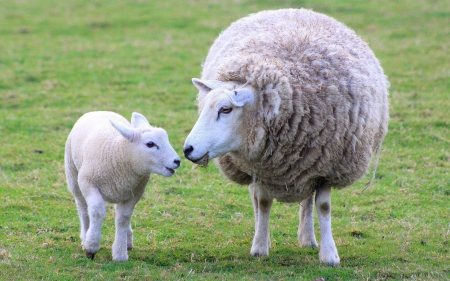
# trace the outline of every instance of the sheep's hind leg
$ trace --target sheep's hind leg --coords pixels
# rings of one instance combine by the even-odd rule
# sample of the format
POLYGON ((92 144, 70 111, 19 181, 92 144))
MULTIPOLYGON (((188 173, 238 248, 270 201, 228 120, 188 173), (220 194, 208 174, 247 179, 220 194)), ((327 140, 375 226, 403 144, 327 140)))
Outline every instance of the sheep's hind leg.
POLYGON ((253 239, 252 246, 250 253, 254 256, 268 256, 269 254, 270 243, 269 222, 269 217, 273 201, 264 190, 259 187, 256 183, 252 183, 249 187, 250 195, 252 199, 254 211, 255 219, 255 234, 253 239))
POLYGON ((101 237, 101 227, 104 219, 106 215, 106 208, 105 203, 98 189, 93 187, 84 190, 83 194, 85 197, 88 208, 89 222, 89 227, 86 233, 86 236, 83 242, 83 249, 86 253, 86 256, 91 259, 94 259, 95 255, 98 251, 100 247, 101 237))
POLYGON ((131 225, 131 219, 135 206, 142 196, 145 189, 145 184, 143 187, 136 192, 135 197, 127 201, 115 204, 115 209, 116 213, 115 218, 115 225, 116 229, 115 238, 112 248, 112 255, 114 261, 128 261, 128 251, 133 248, 133 233, 131 225))
POLYGON ((299 245, 302 247, 310 247, 317 248, 318 246, 315 236, 314 229, 314 220, 313 216, 314 204, 314 193, 312 195, 305 199, 300 203, 300 209, 299 214, 300 220, 297 234, 298 238, 299 245))
POLYGON ((321 238, 320 241, 319 260, 324 263, 330 266, 339 266, 340 260, 332 234, 331 221, 331 187, 321 187, 316 190, 316 209, 318 216, 320 227, 321 238))

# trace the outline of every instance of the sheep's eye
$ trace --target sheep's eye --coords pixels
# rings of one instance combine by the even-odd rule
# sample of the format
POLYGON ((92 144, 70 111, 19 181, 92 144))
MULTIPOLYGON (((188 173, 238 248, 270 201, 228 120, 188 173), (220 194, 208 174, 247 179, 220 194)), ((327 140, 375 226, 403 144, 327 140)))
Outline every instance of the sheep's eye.
POLYGON ((149 142, 145 145, 149 148, 157 147, 158 149, 158 147, 155 143, 150 141, 151 142, 149 142))
POLYGON ((223 107, 221 108, 219 113, 229 114, 232 110, 232 108, 227 107, 223 107))

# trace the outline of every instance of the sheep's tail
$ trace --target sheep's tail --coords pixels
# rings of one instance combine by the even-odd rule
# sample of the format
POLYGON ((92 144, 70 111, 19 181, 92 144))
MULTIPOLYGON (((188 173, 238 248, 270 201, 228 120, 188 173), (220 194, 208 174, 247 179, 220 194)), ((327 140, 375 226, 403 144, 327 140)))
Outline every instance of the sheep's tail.
POLYGON ((362 190, 364 191, 369 188, 372 184, 375 178, 376 172, 376 170, 378 166, 379 162, 379 158, 382 145, 381 142, 380 144, 376 149, 376 155, 375 157, 373 166, 372 170, 372 174, 371 178, 366 184, 364 189, 362 190))

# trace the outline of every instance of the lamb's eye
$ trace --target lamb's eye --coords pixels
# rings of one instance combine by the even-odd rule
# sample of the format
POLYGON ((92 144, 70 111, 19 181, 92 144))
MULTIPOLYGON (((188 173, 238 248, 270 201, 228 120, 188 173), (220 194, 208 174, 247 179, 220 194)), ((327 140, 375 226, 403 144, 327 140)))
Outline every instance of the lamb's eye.
POLYGON ((149 142, 145 145, 149 148, 158 147, 155 143, 150 141, 151 142, 149 142))
POLYGON ((227 107, 223 107, 221 108, 219 113, 229 114, 232 110, 232 108, 227 107))

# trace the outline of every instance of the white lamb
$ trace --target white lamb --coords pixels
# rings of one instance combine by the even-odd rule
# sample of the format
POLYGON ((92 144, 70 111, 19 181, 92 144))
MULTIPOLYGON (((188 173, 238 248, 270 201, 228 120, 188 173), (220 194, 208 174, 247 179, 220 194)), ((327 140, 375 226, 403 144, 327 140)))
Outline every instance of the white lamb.
POLYGON ((205 164, 213 158, 225 176, 239 184, 248 184, 255 214, 255 234, 250 254, 256 256, 265 256, 269 254, 270 243, 268 223, 273 199, 283 202, 300 202, 300 220, 297 239, 302 247, 318 247, 315 236, 313 215, 314 193, 321 235, 319 258, 321 262, 334 266, 340 264, 340 259, 331 232, 331 204, 330 195, 332 187, 340 189, 350 185, 363 176, 367 171, 374 153, 379 150, 383 139, 387 132, 388 116, 388 82, 378 61, 368 46, 351 30, 344 25, 325 15, 302 9, 286 9, 256 13, 237 21, 219 35, 212 46, 204 63, 201 79, 193 79, 193 83, 200 91, 197 98, 200 116, 186 140, 184 147, 184 155, 196 164, 205 164))
POLYGON ((65 167, 68 186, 75 199, 81 224, 81 235, 82 245, 87 257, 93 259, 100 247, 101 235, 101 226, 106 214, 105 202, 115 203, 115 221, 116 231, 112 251, 113 261, 128 261, 128 252, 133 246, 133 235, 130 220, 135 206, 143 194, 151 173, 160 174, 167 177, 175 173, 174 169, 180 167, 180 158, 169 143, 168 135, 164 129, 152 127, 144 116, 138 113, 132 113, 131 124, 123 117, 113 112, 100 111, 85 114, 75 124, 67 139, 65 153, 65 167))

